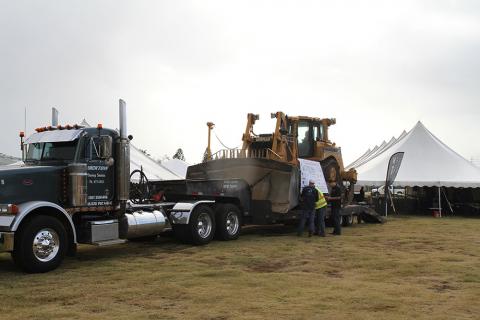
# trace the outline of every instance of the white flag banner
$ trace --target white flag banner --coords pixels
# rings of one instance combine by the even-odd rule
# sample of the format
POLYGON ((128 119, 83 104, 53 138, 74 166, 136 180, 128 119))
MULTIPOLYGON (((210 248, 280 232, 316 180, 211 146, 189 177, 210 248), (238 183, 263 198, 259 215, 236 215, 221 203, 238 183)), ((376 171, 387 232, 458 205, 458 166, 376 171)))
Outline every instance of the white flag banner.
POLYGON ((309 184, 309 180, 315 181, 315 185, 324 193, 328 193, 328 189, 320 163, 316 161, 307 160, 303 159, 299 159, 300 164, 301 176, 301 188, 309 184))

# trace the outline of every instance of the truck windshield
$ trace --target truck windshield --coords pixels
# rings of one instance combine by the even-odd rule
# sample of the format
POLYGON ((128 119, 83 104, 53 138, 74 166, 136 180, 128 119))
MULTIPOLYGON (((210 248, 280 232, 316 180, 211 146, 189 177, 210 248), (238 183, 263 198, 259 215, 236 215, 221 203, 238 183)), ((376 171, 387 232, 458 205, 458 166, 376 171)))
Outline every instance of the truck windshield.
POLYGON ((28 145, 28 150, 26 156, 26 161, 58 161, 74 160, 76 148, 77 141, 69 141, 67 142, 56 142, 34 143, 28 145))

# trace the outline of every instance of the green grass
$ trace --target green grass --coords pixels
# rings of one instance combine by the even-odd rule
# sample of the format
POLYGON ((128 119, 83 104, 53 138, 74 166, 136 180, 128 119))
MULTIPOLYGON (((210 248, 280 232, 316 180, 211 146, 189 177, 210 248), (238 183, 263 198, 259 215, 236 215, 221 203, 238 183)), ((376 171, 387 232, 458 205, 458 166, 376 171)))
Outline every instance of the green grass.
POLYGON ((215 241, 207 246, 195 247, 180 244, 169 238, 161 238, 154 242, 141 242, 103 248, 81 246, 76 258, 67 258, 59 269, 46 274, 27 275, 16 271, 8 254, 0 254, 0 319, 265 319, 477 319, 480 312, 480 219, 413 217, 394 217, 383 225, 357 225, 343 229, 342 237, 310 238, 296 238, 293 229, 281 226, 247 228, 238 241, 224 242, 215 241))

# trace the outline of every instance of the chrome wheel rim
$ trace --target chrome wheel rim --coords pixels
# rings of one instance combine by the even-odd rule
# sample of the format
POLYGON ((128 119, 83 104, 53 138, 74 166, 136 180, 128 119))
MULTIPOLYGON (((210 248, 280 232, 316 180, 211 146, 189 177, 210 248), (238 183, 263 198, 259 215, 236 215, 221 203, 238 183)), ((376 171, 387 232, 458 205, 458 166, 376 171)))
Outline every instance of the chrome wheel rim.
POLYGON ((197 229, 198 235, 202 238, 207 238, 210 234, 212 230, 212 220, 209 214, 205 212, 199 214, 197 222, 197 229))
POLYGON ((238 215, 234 212, 229 212, 226 217, 226 229, 229 235, 234 235, 238 232, 239 226, 239 220, 238 215))
POLYGON ((37 232, 33 240, 33 254, 39 261, 46 262, 50 261, 55 258, 58 253, 60 246, 59 237, 56 231, 52 229, 48 228, 44 228, 37 232))

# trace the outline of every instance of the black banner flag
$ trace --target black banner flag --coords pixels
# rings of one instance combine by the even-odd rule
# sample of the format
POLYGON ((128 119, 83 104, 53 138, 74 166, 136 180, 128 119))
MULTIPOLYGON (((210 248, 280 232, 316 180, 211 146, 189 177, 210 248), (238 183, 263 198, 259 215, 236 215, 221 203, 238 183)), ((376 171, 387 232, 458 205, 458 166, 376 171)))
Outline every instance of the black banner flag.
POLYGON ((404 154, 404 152, 398 152, 394 154, 393 154, 390 159, 388 165, 386 177, 385 190, 387 190, 390 185, 392 185, 398 173, 404 154))

